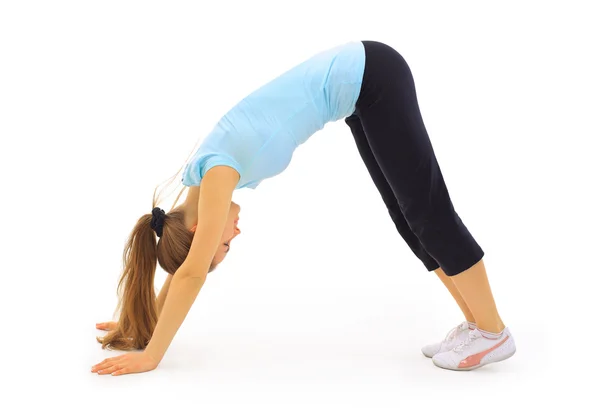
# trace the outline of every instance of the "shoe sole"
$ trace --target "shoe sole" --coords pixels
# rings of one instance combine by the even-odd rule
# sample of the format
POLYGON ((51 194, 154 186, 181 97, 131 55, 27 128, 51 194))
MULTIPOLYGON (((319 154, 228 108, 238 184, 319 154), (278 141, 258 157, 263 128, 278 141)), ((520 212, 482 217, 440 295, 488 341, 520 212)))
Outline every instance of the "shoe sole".
POLYGON ((516 347, 513 351, 508 353, 502 357, 494 360, 483 363, 467 368, 450 368, 445 366, 439 365, 433 359, 433 362, 437 367, 448 370, 459 371, 469 371, 477 369, 489 364, 502 361, 507 359, 513 356, 516 352, 516 347))

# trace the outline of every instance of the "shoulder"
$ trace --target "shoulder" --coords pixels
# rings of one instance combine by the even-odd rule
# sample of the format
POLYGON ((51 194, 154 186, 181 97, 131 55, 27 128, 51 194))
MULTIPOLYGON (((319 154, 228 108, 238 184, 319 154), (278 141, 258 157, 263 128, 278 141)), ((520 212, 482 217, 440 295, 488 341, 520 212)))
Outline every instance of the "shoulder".
POLYGON ((208 169, 205 174, 200 185, 201 189, 204 183, 208 183, 226 187, 231 187, 232 191, 239 181, 241 176, 238 170, 225 163, 219 164, 218 162, 217 164, 208 169))

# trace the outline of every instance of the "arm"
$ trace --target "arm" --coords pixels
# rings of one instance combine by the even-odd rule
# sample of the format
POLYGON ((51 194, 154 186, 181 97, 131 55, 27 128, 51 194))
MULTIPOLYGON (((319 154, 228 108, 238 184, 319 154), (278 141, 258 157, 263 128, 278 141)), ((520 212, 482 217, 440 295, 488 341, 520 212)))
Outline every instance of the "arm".
POLYGON ((157 309, 158 315, 160 318, 160 314, 162 310, 169 288, 173 275, 169 274, 166 279, 163 285, 159 294, 156 299, 157 309))
POLYGON ((216 166, 208 170, 201 182, 198 206, 198 221, 196 231, 188 255, 183 263, 175 273, 172 278, 162 311, 152 337, 145 350, 156 362, 160 362, 191 307, 205 281, 210 265, 218 248, 228 216, 233 192, 239 180, 240 176, 237 171, 227 166, 216 166))

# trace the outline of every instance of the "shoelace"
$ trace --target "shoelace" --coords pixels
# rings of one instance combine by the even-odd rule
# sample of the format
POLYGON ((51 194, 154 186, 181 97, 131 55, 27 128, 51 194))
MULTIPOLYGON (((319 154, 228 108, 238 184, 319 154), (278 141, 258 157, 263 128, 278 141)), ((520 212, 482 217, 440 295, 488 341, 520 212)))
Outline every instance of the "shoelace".
POLYGON ((463 322, 451 330, 449 331, 444 340, 447 343, 452 341, 459 333, 468 328, 468 324, 465 322, 463 322))
POLYGON ((461 352, 466 348, 474 341, 481 337, 481 335, 474 330, 473 330, 469 332, 467 339, 463 341, 455 347, 452 350, 456 352, 461 352))

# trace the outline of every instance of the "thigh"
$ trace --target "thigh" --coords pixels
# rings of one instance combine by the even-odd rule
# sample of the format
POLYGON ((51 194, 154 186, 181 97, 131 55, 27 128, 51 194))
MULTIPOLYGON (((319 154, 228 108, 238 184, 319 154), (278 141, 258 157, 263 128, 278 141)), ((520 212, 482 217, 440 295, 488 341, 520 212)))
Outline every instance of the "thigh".
POLYGON ((365 165, 370 176, 381 196, 392 217, 402 215, 394 193, 379 166, 372 152, 363 129, 360 119, 355 113, 344 120, 349 127, 355 140, 357 148, 362 160, 365 165))
POLYGON ((447 212, 452 206, 437 160, 418 105, 415 84, 409 67, 402 57, 391 48, 378 46, 371 51, 372 64, 369 70, 369 81, 371 89, 364 102, 358 103, 356 112, 360 120, 373 156, 386 179, 404 215, 410 222, 429 217, 436 211, 447 212))
POLYGON ((350 128, 354 138, 360 155, 389 212, 391 218, 397 230, 416 256, 422 261, 426 268, 430 271, 437 269, 439 265, 435 259, 426 251, 416 234, 412 230, 407 221, 396 199, 394 192, 380 168, 372 152, 361 123, 360 119, 356 115, 352 115, 344 120, 350 128))

